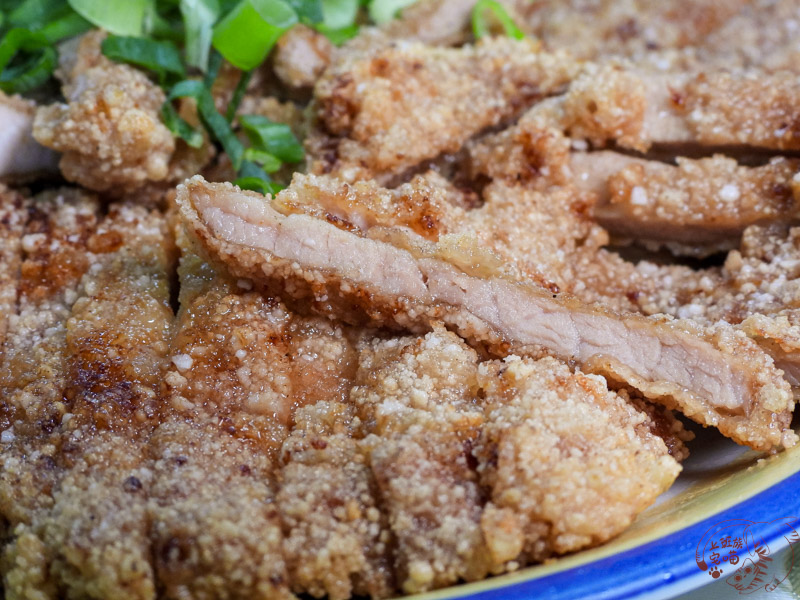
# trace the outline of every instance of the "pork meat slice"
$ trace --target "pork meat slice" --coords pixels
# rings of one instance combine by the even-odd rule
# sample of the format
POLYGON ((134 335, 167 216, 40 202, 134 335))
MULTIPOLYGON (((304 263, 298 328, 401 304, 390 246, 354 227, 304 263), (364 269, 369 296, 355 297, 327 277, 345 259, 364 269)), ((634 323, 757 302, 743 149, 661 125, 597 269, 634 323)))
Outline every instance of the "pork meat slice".
POLYGON ((397 175, 425 160, 434 158, 443 153, 457 151, 469 137, 516 114, 535 101, 561 91, 577 70, 575 62, 566 55, 539 52, 534 42, 496 38, 460 48, 430 47, 417 42, 403 41, 368 51, 356 46, 342 50, 315 87, 315 104, 319 125, 307 142, 311 155, 311 169, 318 173, 335 171, 350 180, 397 175))
POLYGON ((679 252, 683 247, 693 253, 701 252, 706 254, 738 247, 744 229, 751 225, 796 221, 799 213, 793 194, 793 177, 800 169, 800 163, 796 160, 777 158, 760 167, 742 167, 733 159, 720 155, 698 160, 678 158, 676 166, 654 161, 648 161, 610 151, 573 153, 569 160, 575 183, 581 188, 595 192, 600 200, 594 208, 594 218, 617 238, 642 240, 649 244, 664 244, 679 252))
POLYGON ((443 243, 427 244, 421 238, 399 228, 375 227, 362 236, 305 214, 281 215, 265 197, 225 184, 208 184, 199 175, 179 187, 178 201, 184 222, 198 237, 205 249, 238 276, 251 277, 266 288, 308 303, 314 310, 352 320, 367 317, 377 323, 415 330, 426 330, 439 318, 470 340, 530 355, 549 353, 620 381, 706 425, 715 426, 734 440, 760 450, 793 445, 797 438, 789 427, 793 405, 790 387, 769 356, 743 334, 722 323, 703 328, 686 321, 618 314, 604 308, 587 306, 573 297, 559 296, 537 286, 510 280, 500 267, 476 263, 473 247, 443 243))
POLYGON ((0 91, 0 120, 3 124, 0 134, 0 178, 7 180, 22 180, 34 178, 38 176, 57 172, 59 155, 35 141, 32 134, 33 120, 36 108, 35 103, 16 96, 9 97, 0 91))

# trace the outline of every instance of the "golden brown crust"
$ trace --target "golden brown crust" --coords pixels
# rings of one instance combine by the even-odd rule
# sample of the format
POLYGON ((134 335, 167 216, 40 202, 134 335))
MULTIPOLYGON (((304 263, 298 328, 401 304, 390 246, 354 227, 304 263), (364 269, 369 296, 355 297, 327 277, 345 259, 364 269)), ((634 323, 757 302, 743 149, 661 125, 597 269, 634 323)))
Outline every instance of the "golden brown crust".
POLYGON ((358 377, 351 398, 370 436, 364 441, 390 527, 396 539, 395 560, 399 587, 406 593, 414 593, 450 585, 461 579, 472 580, 484 578, 492 567, 480 531, 482 496, 471 461, 470 452, 483 423, 482 411, 475 405, 477 365, 477 354, 455 335, 439 328, 423 338, 406 338, 366 341, 361 348, 358 377))
POLYGON ((482 525, 495 561, 515 566, 602 542, 617 534, 675 480, 681 468, 668 453, 663 440, 644 427, 649 418, 615 393, 608 391, 602 378, 577 372, 572 374, 566 366, 550 358, 534 361, 513 356, 481 365, 478 381, 485 391, 486 423, 475 451, 482 483, 491 490, 490 501, 483 512, 482 525))
POLYGON ((18 290, 18 312, 9 319, 0 381, 3 415, 2 463, 0 467, 0 513, 15 537, 4 550, 0 565, 5 587, 9 592, 23 597, 27 594, 47 593, 54 588, 47 567, 47 554, 32 528, 38 515, 52 506, 52 491, 62 472, 56 461, 60 444, 60 426, 68 408, 64 393, 68 382, 66 326, 71 309, 81 290, 80 281, 92 258, 86 242, 96 228, 98 206, 95 199, 72 190, 60 190, 34 198, 21 245, 24 253, 18 290))
MULTIPOLYGON (((598 174, 606 181, 600 184, 598 191, 603 199, 593 212, 598 222, 619 237, 639 239, 657 243, 673 242, 695 248, 707 245, 711 251, 738 246, 742 232, 750 225, 795 221, 798 215, 792 188, 792 178, 800 168, 797 160, 778 158, 760 167, 742 167, 733 159, 718 155, 697 161, 678 157, 676 166, 650 161, 643 161, 618 155, 608 174, 598 174)), ((574 155, 571 163, 577 181, 583 180, 582 174, 593 170, 594 164, 605 157, 596 153, 574 155)))
POLYGON ((295 428, 283 446, 281 458, 280 489, 276 498, 285 532, 283 547, 293 590, 298 593, 306 592, 318 597, 326 595, 333 600, 344 600, 354 595, 368 595, 374 598, 388 597, 395 590, 392 559, 392 540, 385 514, 378 502, 378 494, 366 452, 361 447, 357 438, 360 423, 350 403, 321 401, 297 410, 295 428))

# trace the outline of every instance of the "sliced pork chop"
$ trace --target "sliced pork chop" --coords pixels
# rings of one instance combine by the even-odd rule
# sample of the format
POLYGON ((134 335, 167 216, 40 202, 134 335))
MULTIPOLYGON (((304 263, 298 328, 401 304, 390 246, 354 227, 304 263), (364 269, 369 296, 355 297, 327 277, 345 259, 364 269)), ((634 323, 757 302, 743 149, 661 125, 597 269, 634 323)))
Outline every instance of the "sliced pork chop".
POLYGON ((603 64, 587 63, 563 96, 546 100, 537 110, 547 111, 550 118, 573 137, 586 139, 596 146, 602 146, 612 140, 622 147, 645 152, 654 145, 667 146, 686 145, 747 147, 767 151, 800 149, 800 135, 797 105, 800 98, 800 82, 796 77, 755 72, 738 73, 693 71, 680 73, 666 73, 634 67, 628 64, 603 64))
POLYGON ((598 193, 601 202, 594 207, 594 217, 615 236, 659 243, 677 243, 709 253, 738 247, 744 229, 750 225, 795 221, 799 214, 793 194, 792 179, 800 167, 797 160, 778 158, 760 167, 742 167, 733 159, 719 155, 699 160, 677 158, 678 166, 652 161, 647 161, 610 151, 573 153, 569 159, 577 186, 598 193))
POLYGON ((743 334, 724 324, 703 328, 684 321, 619 314, 507 278, 500 267, 481 265, 471 255, 441 241, 433 244, 400 229, 374 227, 362 236, 305 214, 282 215, 266 199, 228 184, 208 184, 198 175, 179 188, 178 201, 185 224, 193 230, 208 252, 239 276, 250 277, 268 289, 311 304, 312 309, 353 321, 366 316, 378 323, 416 330, 426 330, 439 318, 470 340, 529 355, 548 353, 626 383, 648 397, 679 408, 687 416, 703 424, 715 426, 734 440, 760 450, 793 445, 797 438, 789 427, 793 405, 790 388, 769 356, 743 334))

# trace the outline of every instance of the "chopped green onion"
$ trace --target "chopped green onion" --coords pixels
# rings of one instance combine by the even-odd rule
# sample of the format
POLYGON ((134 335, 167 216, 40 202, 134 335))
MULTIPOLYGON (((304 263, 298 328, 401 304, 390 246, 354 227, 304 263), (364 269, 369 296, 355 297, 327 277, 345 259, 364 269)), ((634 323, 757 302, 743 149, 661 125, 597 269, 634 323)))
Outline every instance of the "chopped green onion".
POLYGON ((233 182, 236 185, 243 189, 247 189, 260 192, 265 195, 270 194, 275 195, 284 187, 272 181, 268 174, 253 162, 245 161, 242 165, 240 172, 240 177, 233 182))
POLYGON ((197 68, 204 72, 207 70, 212 33, 214 24, 219 16, 220 10, 217 0, 180 0, 180 10, 184 21, 185 37, 185 46, 186 60, 189 65, 197 68))
POLYGON ((267 152, 287 163, 297 163, 304 159, 304 152, 302 146, 292 132, 289 126, 285 124, 273 122, 267 118, 259 115, 242 115, 239 120, 242 127, 254 147, 267 152))
POLYGON ((143 38, 115 36, 111 35, 104 39, 101 46, 103 54, 112 60, 129 63, 152 71, 157 74, 163 85, 170 74, 184 78, 185 72, 178 48, 170 41, 156 41, 143 38))
POLYGON ((185 80, 176 84, 170 91, 167 98, 168 101, 184 97, 191 97, 195 99, 200 117, 209 133, 219 142, 229 157, 234 168, 238 171, 242 163, 244 151, 244 147, 232 130, 227 120, 216 109, 214 101, 208 88, 204 86, 203 82, 195 80, 185 80))
POLYGON ((390 21, 395 18, 398 12, 404 8, 416 2, 416 0, 371 0, 368 6, 368 12, 373 21, 378 24, 382 24, 390 21))
POLYGON ((64 39, 76 36, 89 30, 93 25, 76 13, 70 12, 69 14, 48 23, 39 31, 49 41, 54 43, 64 39))
POLYGON ((300 21, 309 25, 313 25, 324 22, 324 0, 286 0, 289 5, 294 9, 300 21))
POLYGON ((511 38, 519 40, 523 39, 525 35, 519 28, 501 4, 495 0, 478 0, 472 11, 472 26, 474 35, 476 39, 491 35, 489 23, 486 18, 487 10, 503 28, 506 35, 511 38))
POLYGON ((357 16, 360 4, 358 0, 322 0, 322 12, 324 17, 323 22, 325 28, 329 30, 338 30, 353 26, 357 16))
POLYGON ((264 181, 263 179, 256 177, 241 177, 232 182, 243 190, 249 190, 258 192, 264 195, 274 195, 281 191, 285 187, 271 181, 264 181))
POLYGON ((337 46, 341 45, 347 41, 355 37, 361 28, 357 25, 352 25, 339 29, 332 29, 328 28, 324 25, 320 25, 316 27, 319 32, 326 36, 330 42, 337 46))
POLYGON ((212 39, 214 47, 233 65, 243 70, 250 70, 260 65, 283 33, 298 21, 297 14, 291 6, 282 0, 242 0, 233 10, 216 25, 212 39))
POLYGON ((226 119, 230 122, 232 122, 245 93, 253 72, 251 71, 243 71, 240 76, 239 80, 226 110, 226 119))
POLYGON ((74 10, 96 26, 118 35, 138 36, 142 34, 145 15, 151 0, 123 0, 119 1, 107 0, 67 0, 74 10))
POLYGON ((62 0, 24 0, 12 11, 8 15, 9 24, 16 27, 22 27, 34 30, 40 29, 49 22, 67 15, 72 12, 69 6, 65 4, 62 0))
POLYGON ((205 87, 212 89, 222 64, 223 58, 218 52, 212 49, 209 56, 208 67, 204 79, 204 83, 205 87))
POLYGON ((247 148, 244 153, 244 160, 259 164, 263 170, 268 173, 272 173, 278 171, 281 167, 283 163, 275 156, 267 152, 253 148, 247 148))
POLYGON ((203 135, 195 129, 179 116, 173 105, 171 100, 166 100, 162 106, 161 111, 161 116, 165 125, 170 131, 174 135, 184 140, 190 147, 199 148, 203 142, 203 135))
POLYGON ((0 90, 7 93, 23 93, 36 88, 48 80, 57 66, 58 60, 57 52, 43 35, 23 28, 16 28, 9 31, 0 42, 0 90))

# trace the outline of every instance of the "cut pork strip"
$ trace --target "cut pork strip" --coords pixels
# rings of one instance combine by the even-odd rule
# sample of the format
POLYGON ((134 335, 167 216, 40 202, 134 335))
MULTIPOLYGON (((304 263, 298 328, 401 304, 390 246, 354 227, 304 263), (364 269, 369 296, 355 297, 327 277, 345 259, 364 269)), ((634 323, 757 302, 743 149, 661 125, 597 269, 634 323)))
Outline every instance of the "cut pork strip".
POLYGON ((573 153, 569 159, 577 186, 598 193, 600 201, 594 209, 595 218, 615 236, 653 242, 675 242, 710 252, 738 247, 744 229, 750 225, 795 221, 800 214, 793 195, 792 178, 800 168, 799 161, 778 158, 760 167, 740 167, 735 160, 719 155, 697 161, 678 157, 676 166, 653 161, 647 161, 609 151, 587 153, 573 153))
POLYGON ((178 201, 184 222, 195 232, 208 252, 239 276, 250 277, 284 296, 311 302, 313 309, 354 321, 365 315, 378 323, 425 331, 439 318, 471 340, 531 354, 546 352, 625 382, 648 397, 676 407, 699 423, 715 426, 734 440, 762 450, 795 444, 796 437, 789 427, 793 405, 790 389, 770 357, 744 335, 721 323, 707 329, 683 321, 618 314, 602 308, 586 306, 572 297, 559 297, 541 288, 508 280, 500 268, 477 264, 470 255, 439 244, 425 244, 423 239, 399 229, 373 228, 368 233, 394 242, 365 238, 304 214, 282 215, 263 197, 226 184, 208 184, 198 175, 179 188, 178 201))
POLYGON ((733 74, 721 72, 660 73, 642 70, 629 65, 588 63, 573 81, 564 96, 549 99, 534 109, 548 114, 549 118, 576 138, 585 138, 600 147, 613 140, 621 147, 644 151, 655 145, 743 146, 768 151, 800 149, 800 131, 797 126, 800 101, 800 81, 795 77, 758 73, 733 74))

